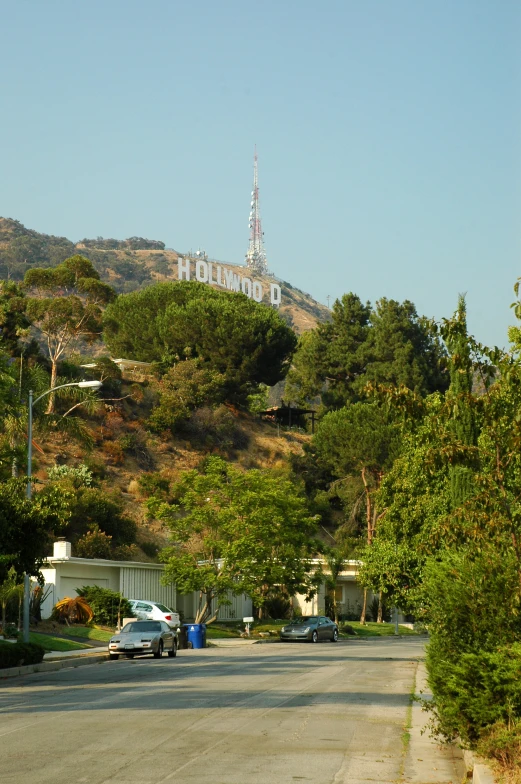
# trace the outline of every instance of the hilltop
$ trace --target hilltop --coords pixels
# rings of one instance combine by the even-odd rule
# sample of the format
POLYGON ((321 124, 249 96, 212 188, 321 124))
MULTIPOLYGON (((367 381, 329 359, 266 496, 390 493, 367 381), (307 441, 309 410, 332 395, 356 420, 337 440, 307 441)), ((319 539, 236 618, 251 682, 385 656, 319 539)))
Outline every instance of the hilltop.
MULTIPOLYGON (((190 258, 195 269, 196 258, 167 248, 162 241, 135 237, 124 240, 98 238, 94 239, 84 239, 76 243, 66 238, 40 233, 26 227, 17 220, 0 217, 0 279, 22 280, 26 271, 33 266, 54 267, 70 256, 79 253, 91 259, 103 280, 113 286, 118 293, 126 293, 142 288, 155 282, 178 279, 178 261, 180 257, 190 258)), ((299 334, 315 327, 318 322, 330 320, 329 310, 310 296, 287 282, 268 277, 256 276, 267 291, 271 282, 276 281, 281 288, 282 301, 279 310, 281 315, 299 334)), ((216 262, 225 270, 229 270, 241 275, 249 274, 247 268, 225 262, 216 262)))
MULTIPOLYGON (((121 371, 107 359, 107 346, 100 341, 92 346, 81 343, 61 363, 59 371, 64 380, 96 378, 100 375, 97 363, 103 361, 104 386, 95 405, 79 409, 65 400, 57 405, 60 418, 42 434, 36 427, 33 471, 39 491, 48 487, 54 467, 80 468, 84 463, 93 474, 95 486, 88 491, 91 507, 80 508, 72 540, 74 545, 87 524, 99 524, 101 531, 110 531, 120 511, 137 525, 136 535, 126 556, 145 560, 153 558, 166 541, 164 529, 158 521, 147 516, 144 503, 152 487, 167 488, 176 482, 182 471, 198 467, 206 455, 219 454, 244 469, 267 467, 285 471, 292 455, 299 455, 311 436, 302 430, 287 431, 259 418, 245 408, 206 399, 178 426, 161 430, 150 425, 151 412, 156 410, 163 393, 159 376, 152 367, 121 366, 121 371)), ((102 278, 120 294, 140 290, 155 283, 178 279, 179 268, 189 269, 191 281, 204 269, 214 285, 219 280, 221 287, 238 290, 248 277, 252 297, 269 304, 274 286, 281 295, 279 313, 295 331, 301 333, 328 319, 329 311, 308 295, 287 283, 268 276, 257 276, 246 268, 167 249, 161 241, 135 237, 124 240, 106 239, 84 239, 76 243, 66 238, 39 233, 12 219, 0 217, 0 278, 21 281, 29 269, 36 267, 56 267, 66 259, 79 253, 90 259, 102 278)), ((46 362, 27 354, 21 362, 26 375, 37 362, 48 371, 46 362)), ((270 392, 270 404, 280 402, 284 382, 280 381, 270 392)), ((257 407, 267 408, 263 400, 257 407)))

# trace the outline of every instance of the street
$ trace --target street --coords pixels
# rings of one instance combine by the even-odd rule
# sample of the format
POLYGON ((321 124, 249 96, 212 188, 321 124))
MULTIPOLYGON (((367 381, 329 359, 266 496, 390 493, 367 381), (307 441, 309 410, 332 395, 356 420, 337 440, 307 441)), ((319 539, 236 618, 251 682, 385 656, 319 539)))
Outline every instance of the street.
POLYGON ((284 784, 295 781, 334 784, 376 782, 383 784, 404 780, 405 748, 402 738, 418 659, 423 655, 423 639, 382 640, 311 644, 267 644, 183 651, 175 658, 123 660, 34 675, 0 682, 0 755, 2 784, 135 784, 171 782, 198 784, 284 784))

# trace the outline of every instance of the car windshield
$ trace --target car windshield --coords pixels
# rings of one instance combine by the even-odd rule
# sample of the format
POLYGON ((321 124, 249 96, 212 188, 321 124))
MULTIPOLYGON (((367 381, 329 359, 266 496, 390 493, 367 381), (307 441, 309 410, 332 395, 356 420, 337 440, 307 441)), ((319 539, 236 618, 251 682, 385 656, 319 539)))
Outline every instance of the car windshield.
POLYGON ((162 604, 156 603, 155 605, 161 612, 166 613, 171 613, 172 611, 164 605, 162 604))
POLYGON ((121 631, 121 633, 130 633, 153 632, 161 632, 161 626, 160 622, 156 621, 143 621, 141 622, 131 622, 126 624, 121 631))
POLYGON ((308 617, 302 617, 298 619, 294 619, 291 623, 294 625, 301 625, 301 624, 317 622, 319 617, 315 616, 310 616, 308 617))

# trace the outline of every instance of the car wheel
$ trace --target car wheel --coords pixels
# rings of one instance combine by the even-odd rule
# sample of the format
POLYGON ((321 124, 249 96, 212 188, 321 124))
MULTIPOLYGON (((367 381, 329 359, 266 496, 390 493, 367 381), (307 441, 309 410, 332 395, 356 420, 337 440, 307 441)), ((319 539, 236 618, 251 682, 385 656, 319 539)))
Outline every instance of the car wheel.
POLYGON ((176 657, 177 653, 177 645, 175 640, 173 644, 173 649, 168 652, 168 656, 171 658, 176 657))
POLYGON ((158 650, 153 654, 154 658, 161 658, 163 654, 163 642, 164 641, 160 640, 158 648, 158 650))
POLYGON ((112 660, 118 660, 119 658, 119 654, 109 653, 109 659, 112 660))
POLYGON ((333 632, 332 641, 336 643, 338 640, 338 631, 336 628, 333 632))
POLYGON ((316 630, 312 632, 311 642, 313 643, 317 643, 318 641, 318 634, 316 630))

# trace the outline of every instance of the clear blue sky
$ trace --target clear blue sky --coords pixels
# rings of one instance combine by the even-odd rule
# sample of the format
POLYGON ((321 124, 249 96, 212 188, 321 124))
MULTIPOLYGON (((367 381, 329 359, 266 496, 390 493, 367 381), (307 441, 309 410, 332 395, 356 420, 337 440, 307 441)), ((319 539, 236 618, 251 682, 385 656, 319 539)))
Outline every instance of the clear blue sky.
POLYGON ((2 49, 0 215, 19 219, 28 227, 73 239, 138 235, 161 240, 179 250, 202 247, 213 257, 241 263, 247 247, 253 147, 258 144, 261 206, 269 265, 276 274, 324 302, 350 290, 371 301, 383 296, 414 301, 420 313, 440 319, 453 313, 459 292, 467 292, 470 329, 483 342, 505 345, 513 283, 521 272, 521 7, 519 0, 298 0, 219 0, 88 0, 22 0, 2 4, 2 49))

